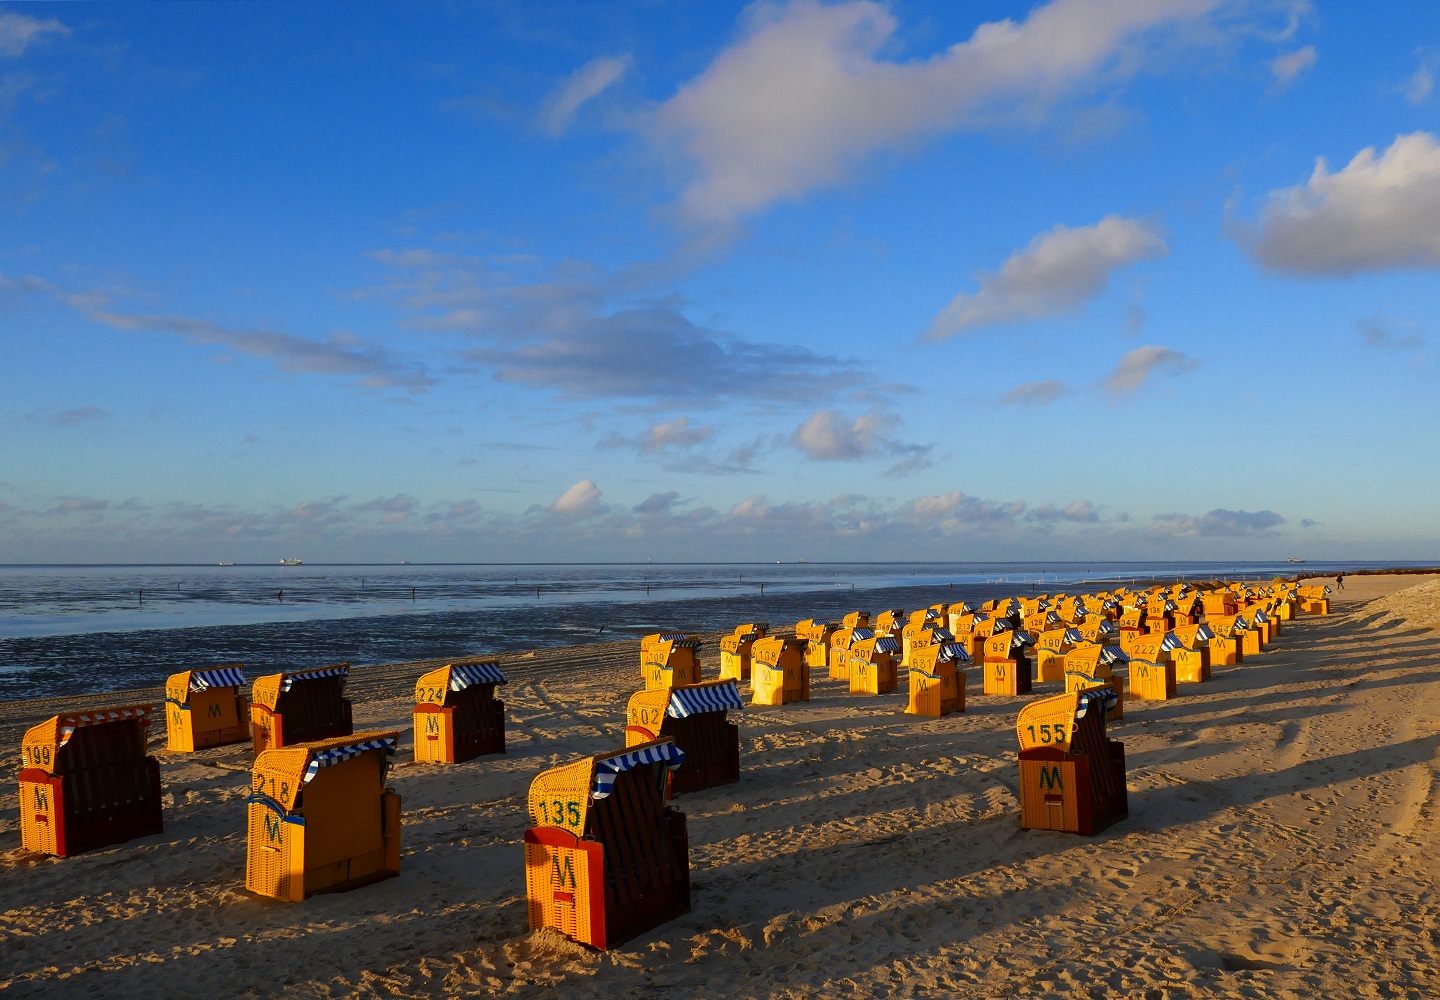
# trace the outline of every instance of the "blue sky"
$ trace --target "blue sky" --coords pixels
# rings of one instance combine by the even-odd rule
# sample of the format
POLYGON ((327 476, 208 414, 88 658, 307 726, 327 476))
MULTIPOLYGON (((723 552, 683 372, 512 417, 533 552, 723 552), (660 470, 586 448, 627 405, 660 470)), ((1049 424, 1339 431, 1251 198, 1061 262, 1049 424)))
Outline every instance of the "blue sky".
POLYGON ((618 4, 0 4, 0 562, 474 560, 1440 558, 1434 342, 1440 303, 1440 9, 1428 4, 1076 0, 1031 3, 647 3, 618 4))

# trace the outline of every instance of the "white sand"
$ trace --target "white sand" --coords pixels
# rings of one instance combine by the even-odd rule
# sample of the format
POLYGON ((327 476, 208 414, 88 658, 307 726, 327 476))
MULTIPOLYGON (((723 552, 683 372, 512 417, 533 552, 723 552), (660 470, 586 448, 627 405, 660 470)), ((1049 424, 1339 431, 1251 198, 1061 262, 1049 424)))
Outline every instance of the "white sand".
MULTIPOLYGON (((689 817, 694 888, 692 913, 603 955, 526 926, 522 853, 525 789, 540 769, 623 742, 624 703, 639 681, 638 665, 520 681, 507 688, 510 753, 455 766, 400 765, 392 782, 404 798, 404 856, 400 878, 288 906, 243 892, 247 747, 230 747, 186 757, 161 752, 167 833, 66 860, 37 859, 20 851, 13 779, 0 799, 0 986, 7 996, 439 996, 467 993, 513 996, 840 997, 903 996, 1052 997, 1431 997, 1440 995, 1440 941, 1434 787, 1440 723, 1440 637, 1415 624, 1440 619, 1440 589, 1432 585, 1402 618, 1400 594, 1370 608, 1363 602, 1417 583, 1414 577, 1350 577, 1332 616, 1293 622, 1270 650, 1167 703, 1130 702, 1114 733, 1128 748, 1131 817, 1092 839, 1019 830, 1014 716, 1025 698, 983 697, 973 669, 968 712, 932 721, 902 715, 903 696, 851 697, 839 682, 815 680, 811 703, 742 713, 742 783, 675 800, 689 817)), ((410 727, 408 696, 356 704, 356 728, 410 727)), ((703 650, 711 677, 719 651, 703 650)))

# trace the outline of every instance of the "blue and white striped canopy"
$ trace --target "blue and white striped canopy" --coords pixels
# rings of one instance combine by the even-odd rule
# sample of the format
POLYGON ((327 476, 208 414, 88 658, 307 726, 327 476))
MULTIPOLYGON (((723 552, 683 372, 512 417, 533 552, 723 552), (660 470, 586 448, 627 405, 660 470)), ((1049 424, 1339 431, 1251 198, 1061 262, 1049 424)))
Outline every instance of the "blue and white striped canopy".
POLYGON ((1119 646, 1103 646, 1098 658, 1098 662, 1105 665, 1125 664, 1129 662, 1129 655, 1119 646))
POLYGON ((352 759, 367 751, 376 750, 383 750, 382 777, 394 756, 396 749, 396 737, 385 737, 344 746, 331 748, 314 754, 302 780, 307 784, 324 768, 352 759))
POLYGON ((944 627, 937 627, 931 630, 932 639, 941 643, 954 641, 954 634, 944 627))
POLYGON ((309 680, 327 677, 338 676, 343 678, 348 677, 349 667, 347 663, 328 667, 287 673, 281 685, 281 692, 288 692, 296 680, 309 680))
POLYGON ((667 717, 682 718, 697 714, 734 709, 738 710, 744 707, 735 681, 731 680, 721 684, 709 684, 697 687, 672 688, 666 711, 667 717))
POLYGON ((1160 645, 1160 650, 1166 652, 1184 648, 1185 647, 1183 642, 1175 633, 1171 632, 1165 635, 1160 645))
POLYGON ((940 616, 940 612, 933 608, 928 608, 925 613, 924 620, 929 620, 938 619, 940 616))
POLYGON ((1118 703, 1118 696, 1112 688, 1106 687, 1084 691, 1080 694, 1075 715, 1076 720, 1083 718, 1087 713, 1092 704, 1102 712, 1102 716, 1118 703))
POLYGON ((1012 648, 1016 646, 1027 646, 1034 645, 1036 639, 1029 633, 1020 629, 1015 629, 1013 633, 1012 648))
POLYGON ((1196 641, 1207 642, 1216 638, 1217 634, 1206 624, 1202 624, 1197 627, 1196 636, 1196 641))
POLYGON ((952 661, 961 662, 968 662, 970 658, 963 644, 952 642, 940 644, 937 659, 942 662, 952 661))
POLYGON ((591 793, 592 799, 600 800, 611 794, 617 776, 621 773, 642 765, 662 763, 670 770, 678 769, 683 763, 685 753, 670 740, 655 745, 615 754, 597 761, 591 793))
POLYGON ((236 665, 204 670, 191 671, 189 686, 189 691, 194 692, 204 691, 209 688, 230 687, 236 687, 245 685, 245 677, 242 667, 236 665))
POLYGON ((1269 620, 1264 610, 1257 607, 1253 613, 1252 619, 1255 624, 1264 624, 1269 620))
POLYGON ((864 641, 875 637, 875 631, 867 627, 857 627, 852 632, 851 641, 854 642, 864 641))
POLYGON ((892 636, 884 636, 877 639, 874 648, 876 652, 893 654, 901 651, 901 642, 892 636))
POLYGON ((1065 642, 1074 644, 1084 642, 1084 637, 1080 630, 1073 628, 1067 628, 1063 638, 1065 642))
POLYGON ((476 683, 502 684, 509 683, 496 662, 479 664, 457 665, 451 667, 449 689, 454 692, 459 692, 476 683))
POLYGON ((686 634, 682 633, 661 633, 659 636, 660 641, 672 642, 684 640, 686 638, 686 634))

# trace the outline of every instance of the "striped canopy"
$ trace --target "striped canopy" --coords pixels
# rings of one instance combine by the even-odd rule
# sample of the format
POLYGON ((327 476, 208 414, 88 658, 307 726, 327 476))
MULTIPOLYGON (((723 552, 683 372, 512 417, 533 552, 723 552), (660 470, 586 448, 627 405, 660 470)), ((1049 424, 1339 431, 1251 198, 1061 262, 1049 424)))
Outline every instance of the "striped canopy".
MULTIPOLYGON (((599 800, 607 797, 611 794, 616 779, 619 774, 639 766, 659 763, 671 770, 677 769, 683 764, 684 752, 671 741, 666 741, 615 754, 596 761, 591 792, 592 799, 599 800)), ((664 781, 664 772, 660 771, 660 781, 664 781)))
POLYGON ((450 668, 449 690, 457 693, 476 683, 502 684, 509 682, 499 668, 498 663, 483 663, 479 664, 455 665, 450 668))
POLYGON ((118 708, 111 710, 102 710, 80 714, 58 716, 58 732, 57 749, 67 743, 76 729, 88 726, 104 724, 123 719, 135 719, 143 726, 149 726, 152 718, 152 709, 149 705, 118 708))
POLYGON ((901 651, 901 642, 892 636, 884 636, 877 639, 874 648, 876 652, 893 654, 901 651))
POLYGON ((1161 642, 1160 647, 1160 651, 1172 651, 1186 647, 1181 639, 1172 632, 1166 634, 1161 642))
POLYGON ((1106 713, 1118 703, 1118 696, 1112 688, 1106 687, 1082 691, 1078 697, 1075 715, 1076 720, 1083 718, 1093 703, 1100 712, 1103 721, 1106 713))
POLYGON ((313 755, 302 780, 308 784, 323 768, 344 762, 372 750, 383 750, 382 769, 382 778, 396 752, 396 737, 388 736, 324 750, 313 755))
POLYGON ((1078 629, 1072 628, 1067 628, 1063 637, 1065 642, 1075 644, 1084 642, 1084 636, 1078 629))
POLYGON ((335 676, 344 678, 348 677, 349 668, 348 664, 340 664, 334 666, 286 673, 280 687, 281 692, 288 692, 296 680, 309 680, 335 676))
POLYGON ((675 642, 685 640, 687 637, 685 633, 662 633, 658 635, 661 642, 675 642))
POLYGON ((1099 663, 1106 665, 1124 664, 1129 662, 1129 655, 1122 647, 1105 645, 1102 648, 1098 658, 1099 663))
POLYGON ((690 687, 672 688, 666 710, 667 717, 684 718, 692 715, 734 709, 744 709, 736 681, 730 680, 722 683, 690 687))
POLYGON ((940 644, 937 660, 941 662, 951 661, 962 662, 968 662, 970 658, 963 643, 948 642, 940 644))
POLYGON ((948 628, 942 627, 937 627, 932 630, 932 638, 940 643, 952 642, 955 638, 948 628))
POLYGON ((198 692, 211 688, 243 686, 246 682, 243 670, 240 666, 229 666, 211 669, 191 671, 188 689, 192 692, 198 692))
POLYGON ((858 627, 853 629, 851 637, 852 642, 864 641, 875 637, 875 631, 867 627, 858 627))

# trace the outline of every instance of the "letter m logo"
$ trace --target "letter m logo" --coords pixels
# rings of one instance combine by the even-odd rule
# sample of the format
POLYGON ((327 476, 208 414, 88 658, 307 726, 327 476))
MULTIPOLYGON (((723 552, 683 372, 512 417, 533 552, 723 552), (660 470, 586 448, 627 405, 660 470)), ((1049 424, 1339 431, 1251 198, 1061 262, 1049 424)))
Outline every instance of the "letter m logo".
POLYGON ((1063 789, 1060 766, 1057 765, 1049 767, 1042 767, 1040 774, 1040 786, 1042 791, 1048 789, 1063 789))
POLYGON ((440 729, 438 715, 434 713, 426 713, 426 732, 432 734, 438 734, 440 729))
POLYGON ((49 811, 48 801, 48 786, 36 785, 34 788, 34 809, 49 811))
POLYGON ((223 707, 218 703, 210 705, 208 709, 208 718, 220 718, 223 714, 223 707))
POLYGON ((552 881, 555 886, 575 888, 575 879, 572 855, 568 854, 562 855, 556 855, 552 856, 552 881))
POLYGON ((281 841, 281 819, 276 815, 268 811, 264 818, 266 840, 271 843, 275 843, 281 841))

